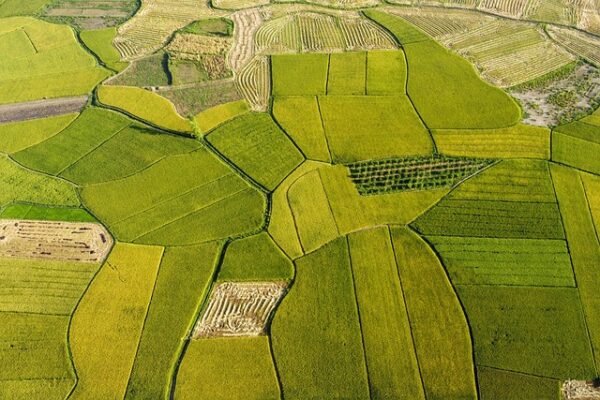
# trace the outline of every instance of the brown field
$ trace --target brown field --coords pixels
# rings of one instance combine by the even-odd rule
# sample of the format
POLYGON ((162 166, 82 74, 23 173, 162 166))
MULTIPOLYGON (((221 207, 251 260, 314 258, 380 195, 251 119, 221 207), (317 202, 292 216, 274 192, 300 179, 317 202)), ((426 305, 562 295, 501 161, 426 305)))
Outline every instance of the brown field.
POLYGON ((112 238, 101 224, 69 222, 22 220, 0 220, 0 257, 8 257, 26 259, 44 259, 64 261, 86 262, 95 263, 103 261, 112 247, 112 238))
POLYGON ((600 400, 600 387, 595 387, 593 383, 584 381, 568 380, 563 385, 562 389, 563 395, 566 400, 600 400))
POLYGON ((267 323, 272 312, 285 293, 287 284, 278 282, 223 282, 214 287, 208 304, 201 318, 198 322, 193 333, 193 338, 227 336, 256 336, 264 334, 267 323))

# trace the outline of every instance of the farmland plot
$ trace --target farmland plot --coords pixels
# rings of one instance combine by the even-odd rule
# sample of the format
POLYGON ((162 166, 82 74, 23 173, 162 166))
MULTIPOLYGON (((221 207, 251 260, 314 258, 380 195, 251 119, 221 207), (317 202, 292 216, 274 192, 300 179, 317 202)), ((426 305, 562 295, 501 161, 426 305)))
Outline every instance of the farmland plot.
POLYGON ((442 187, 451 187, 492 164, 493 160, 482 160, 462 158, 455 158, 440 156, 435 156, 427 158, 406 158, 374 160, 353 163, 348 165, 350 176, 361 195, 372 195, 403 191, 432 189, 442 187))
POLYGON ((173 369, 179 358, 183 345, 182 341, 189 333, 191 325, 201 304, 207 293, 222 246, 217 241, 196 246, 179 246, 166 248, 162 258, 155 286, 127 387, 125 399, 152 398, 160 398, 164 396, 173 374, 173 369))
POLYGON ((0 218, 5 219, 22 219, 42 221, 82 222, 89 222, 94 223, 98 221, 86 211, 80 208, 60 207, 51 207, 20 203, 14 203, 2 209, 0 213, 0 218))
POLYGON ((291 399, 322 398, 369 398, 369 388, 358 314, 346 239, 341 237, 315 252, 296 261, 297 275, 293 286, 276 313, 271 327, 273 351, 285 397, 291 399))
POLYGON ((252 178, 268 190, 272 190, 294 169, 303 161, 304 157, 295 146, 268 115, 251 113, 240 116, 216 129, 208 135, 207 140, 221 153, 252 178))
POLYGON ((428 235, 449 235, 456 236, 533 239, 564 239, 562 224, 547 164, 543 161, 507 160, 464 182, 427 213, 414 223, 414 227, 421 233, 428 235))
POLYGON ((600 149, 600 137, 597 132, 600 128, 600 121, 596 120, 594 115, 585 119, 573 122, 569 124, 557 127, 552 133, 552 160, 570 166, 594 173, 600 173, 600 161, 596 155, 600 149))
POLYGON ((268 107, 271 90, 270 67, 269 60, 265 57, 256 57, 241 70, 237 76, 236 81, 239 91, 243 94, 247 101, 251 104, 254 111, 266 111, 268 107))
POLYGON ((353 276, 358 304, 367 365, 369 376, 370 390, 372 398, 417 399, 424 399, 423 385, 414 349, 414 344, 397 267, 390 233, 387 226, 359 232, 349 235, 348 240, 353 276))
MULTIPOLYGON (((169 86, 160 88, 155 92, 170 100, 175 106, 179 114, 185 116, 195 115, 212 107, 226 103, 240 100, 244 97, 241 93, 235 80, 222 80, 220 81, 210 81, 188 86, 189 85, 178 87, 169 86)), ((269 90, 267 90, 267 101, 269 94, 269 90)))
POLYGON ((46 175, 40 174, 24 168, 20 166, 6 156, 0 155, 0 169, 2 173, 0 176, 0 205, 4 206, 10 203, 17 202, 28 202, 32 203, 45 204, 69 206, 78 206, 80 202, 73 186, 69 183, 46 175))
POLYGON ((83 43, 94 53, 95 53, 106 66, 118 72, 119 72, 126 68, 129 64, 126 62, 121 61, 121 57, 120 54, 114 46, 113 41, 117 34, 116 28, 112 27, 113 28, 98 29, 82 31, 80 37, 83 43))
POLYGON ((102 226, 98 224, 55 221, 43 221, 8 219, 1 219, 0 224, 0 258, 37 259, 92 263, 101 262, 106 256, 112 245, 111 237, 102 226))
POLYGON ((476 399, 477 395, 470 334, 466 319, 460 304, 440 262, 432 250, 423 239, 407 228, 393 228, 391 232, 393 246, 396 253, 396 260, 404 294, 417 356, 426 397, 431 398, 453 398, 476 399))
POLYGON ((600 319, 599 315, 600 293, 600 284, 597 278, 598 266, 600 262, 600 245, 593 218, 597 218, 590 210, 590 204, 597 204, 597 194, 589 186, 589 182, 586 178, 587 187, 584 187, 581 174, 574 170, 561 166, 553 165, 551 170, 562 215, 576 279, 593 350, 595 358, 596 373, 599 373, 600 357, 600 319))
POLYGON ((563 379, 575 377, 586 378, 594 375, 594 362, 579 299, 575 289, 567 288, 512 287, 492 286, 458 286, 457 290, 464 305, 472 328, 475 348, 475 359, 477 364, 550 378, 563 379))
POLYGON ((211 399, 220 400, 226 400, 240 398, 251 400, 275 400, 280 398, 280 390, 269 348, 269 340, 265 337, 243 337, 239 338, 220 338, 192 340, 184 356, 177 378, 177 385, 175 389, 175 398, 187 399, 197 397, 199 393, 211 399))
POLYGON ((79 379, 70 397, 76 399, 103 398, 123 398, 135 357, 164 248, 118 243, 90 286, 74 314, 69 334, 73 360, 79 379), (110 359, 110 368, 106 367, 106 361, 110 359))
POLYGON ((96 65, 95 59, 81 48, 72 30, 66 26, 51 24, 31 18, 17 17, 4 19, 0 28, 0 59, 4 60, 0 68, 0 104, 19 102, 41 99, 83 95, 88 93, 100 81, 108 75, 108 71, 96 65))
POLYGON ((275 308, 286 292, 286 284, 279 282, 221 282, 214 286, 207 304, 192 333, 194 339, 213 337, 246 336, 257 336, 266 334, 267 324, 275 308))
POLYGON ((272 92, 274 96, 320 95, 326 94, 328 68, 329 70, 329 56, 326 54, 303 54, 301 55, 278 55, 271 58, 273 86, 272 92))
POLYGON ((293 278, 294 268, 290 260, 277 246, 268 233, 262 231, 262 233, 234 241, 228 247, 217 277, 217 281, 222 282, 228 281, 232 282, 241 281, 248 281, 252 282, 263 281, 289 281, 293 278))
POLYGON ((57 116, 3 124, 0 124, 0 151, 9 154, 18 152, 43 141, 57 134, 63 130, 77 118, 78 114, 71 113, 57 116), (22 133, 27 131, 27 135, 22 133))
POLYGON ((192 129, 190 122, 178 114, 173 104, 166 99, 151 92, 140 88, 121 86, 101 86, 98 90, 98 99, 102 104, 122 110, 131 115, 156 126, 172 131, 190 133, 192 129))
POLYGON ((523 158, 550 159, 550 129, 520 124, 509 128, 491 129, 473 129, 455 130, 441 129, 432 131, 432 135, 437 148, 441 153, 453 156, 497 158, 523 158))
POLYGON ((200 113, 194 117, 194 122, 201 133, 207 133, 221 124, 227 121, 244 114, 249 111, 248 103, 241 99, 240 101, 232 102, 213 107, 200 113))
POLYGON ((534 376, 525 374, 512 372, 494 368, 484 367, 478 367, 478 377, 481 399, 486 400, 501 399, 508 398, 517 400, 538 399, 556 399, 559 388, 559 380, 534 376))
POLYGON ((157 51, 159 52, 128 62, 128 67, 117 75, 106 80, 105 84, 124 86, 136 86, 145 88, 164 87, 168 87, 170 80, 168 73, 168 55, 162 50, 157 51))
POLYGON ((136 2, 133 0, 105 0, 101 2, 86 0, 59 0, 51 2, 50 6, 45 8, 43 14, 45 18, 53 22, 63 23, 66 22, 76 27, 84 29, 92 29, 115 26, 123 22, 133 14, 136 8, 136 2))
POLYGON ((200 149, 191 153, 167 157, 139 173, 122 179, 84 187, 81 193, 83 201, 119 240, 149 244, 196 244, 254 231, 262 225, 265 200, 262 194, 236 175, 227 167, 206 150, 200 149), (242 209, 238 208, 240 203, 246 206, 242 209))
POLYGON ((337 16, 312 12, 290 14, 270 20, 262 25, 256 32, 255 36, 256 54, 263 54, 321 52, 334 52, 379 49, 393 49, 397 47, 393 39, 388 33, 372 22, 364 18, 337 16))
POLYGON ((409 100, 406 96, 320 96, 318 100, 325 132, 331 153, 333 162, 352 162, 377 158, 388 158, 415 155, 427 155, 433 151, 433 145, 426 129, 409 100))
POLYGON ((153 53, 165 43, 173 32, 187 25, 191 22, 213 14, 205 3, 194 0, 148 0, 143 2, 141 8, 134 16, 118 29, 118 35, 114 42, 123 59, 132 60, 153 53))

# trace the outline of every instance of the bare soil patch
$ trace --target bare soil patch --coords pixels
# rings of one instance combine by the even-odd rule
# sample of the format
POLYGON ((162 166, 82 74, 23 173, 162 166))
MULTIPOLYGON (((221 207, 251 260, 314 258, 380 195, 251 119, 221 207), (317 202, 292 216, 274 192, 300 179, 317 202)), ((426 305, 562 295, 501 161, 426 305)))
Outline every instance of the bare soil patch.
POLYGON ((285 293, 287 285, 281 282, 223 282, 214 287, 207 307, 195 328, 193 338, 228 336, 256 336, 264 334, 267 323, 272 312, 285 293))
POLYGON ((53 99, 35 101, 31 102, 19 103, 0 105, 0 123, 14 122, 65 114, 76 112, 80 112, 87 104, 88 96, 81 96, 79 97, 73 97, 53 99))
POLYGON ((94 223, 86 223, 51 221, 25 220, 10 220, 0 220, 0 257, 6 257, 26 259, 44 259, 64 261, 86 262, 95 263, 103 261, 112 247, 112 238, 102 225, 94 223))
POLYGON ((562 391, 563 396, 565 400, 600 400, 600 386, 596 385, 592 382, 587 381, 569 380, 563 384, 562 391))

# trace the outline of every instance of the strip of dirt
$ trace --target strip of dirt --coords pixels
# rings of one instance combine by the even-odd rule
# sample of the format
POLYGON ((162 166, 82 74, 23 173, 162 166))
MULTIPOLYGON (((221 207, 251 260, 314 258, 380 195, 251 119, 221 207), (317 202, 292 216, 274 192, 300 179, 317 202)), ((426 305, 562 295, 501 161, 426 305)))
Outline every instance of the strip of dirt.
POLYGON ((207 307, 194 329, 193 338, 229 336, 256 336, 264 334, 267 323, 272 312, 285 293, 287 286, 284 282, 225 282, 217 285, 213 290, 207 307))
POLYGON ((101 224, 87 223, 31 220, 18 220, 8 219, 0 221, 0 257, 27 259, 43 259, 76 262, 88 262, 93 263, 102 262, 106 257, 112 246, 112 238, 101 224))
POLYGON ((34 101, 30 102, 0 105, 0 123, 15 122, 33 119, 48 117, 76 112, 80 112, 85 106, 88 100, 88 96, 81 96, 79 97, 72 97, 52 99, 34 101))
POLYGON ((600 400, 600 381, 589 382, 587 381, 567 380, 563 385, 562 390, 563 398, 567 400, 600 400))

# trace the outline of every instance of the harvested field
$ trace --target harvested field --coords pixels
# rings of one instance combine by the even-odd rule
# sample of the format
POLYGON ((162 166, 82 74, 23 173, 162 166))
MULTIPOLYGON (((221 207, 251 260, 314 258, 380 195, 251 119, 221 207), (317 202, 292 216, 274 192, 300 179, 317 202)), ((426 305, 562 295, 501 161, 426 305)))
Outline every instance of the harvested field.
POLYGON ((270 64, 267 57, 256 57, 242 69, 237 76, 237 83, 239 90, 250 104, 255 111, 266 111, 268 105, 271 89, 270 68, 270 64))
POLYGON ((228 61, 232 70, 236 72, 240 72, 242 68, 248 64, 255 54, 254 43, 254 35, 264 21, 264 17, 260 9, 251 9, 237 12, 230 15, 234 23, 234 43, 228 57, 228 61))
POLYGON ((195 0, 148 0, 143 2, 140 9, 133 18, 117 29, 119 33, 114 43, 123 58, 127 60, 135 59, 152 53, 164 45, 174 31, 183 27, 194 21, 216 13, 208 8, 206 3, 195 0))
POLYGON ((198 60, 201 54, 224 54, 228 52, 232 44, 232 40, 228 37, 208 36, 186 33, 179 33, 174 38, 166 47, 166 50, 176 58, 190 60, 198 60))
POLYGON ((313 12, 304 12, 285 16, 271 20, 261 26, 255 34, 256 50, 257 54, 269 54, 307 52, 335 52, 356 50, 387 49, 395 49, 396 45, 392 36, 368 19, 357 17, 341 17, 313 12))
POLYGON ((107 255, 112 245, 112 239, 108 232, 99 224, 51 221, 19 220, 0 220, 0 257, 44 259, 77 262, 89 262, 93 263, 102 262, 107 255))
POLYGON ((283 283, 265 282, 224 282, 216 285, 212 291, 210 299, 201 319, 197 323, 193 333, 194 338, 225 336, 255 336, 264 334, 271 314, 285 293, 287 284, 283 283))
POLYGON ((556 41, 573 53, 600 67, 600 38, 569 29, 550 26, 547 29, 548 34, 556 41))
POLYGON ((80 97, 74 97, 45 100, 40 100, 31 102, 11 104, 4 105, 0 105, 0 123, 13 122, 47 117, 72 113, 81 111, 87 103, 88 97, 85 95, 80 97))
POLYGON ((568 380, 562 386, 561 390, 565 400, 596 400, 600 399, 600 387, 596 384, 590 381, 586 381, 568 380))
POLYGON ((77 28, 84 29, 93 29, 116 26, 122 23, 135 12, 137 5, 135 0, 105 0, 101 1, 91 0, 55 0, 50 2, 49 6, 43 11, 43 17, 51 21, 61 23, 66 22, 77 28))

